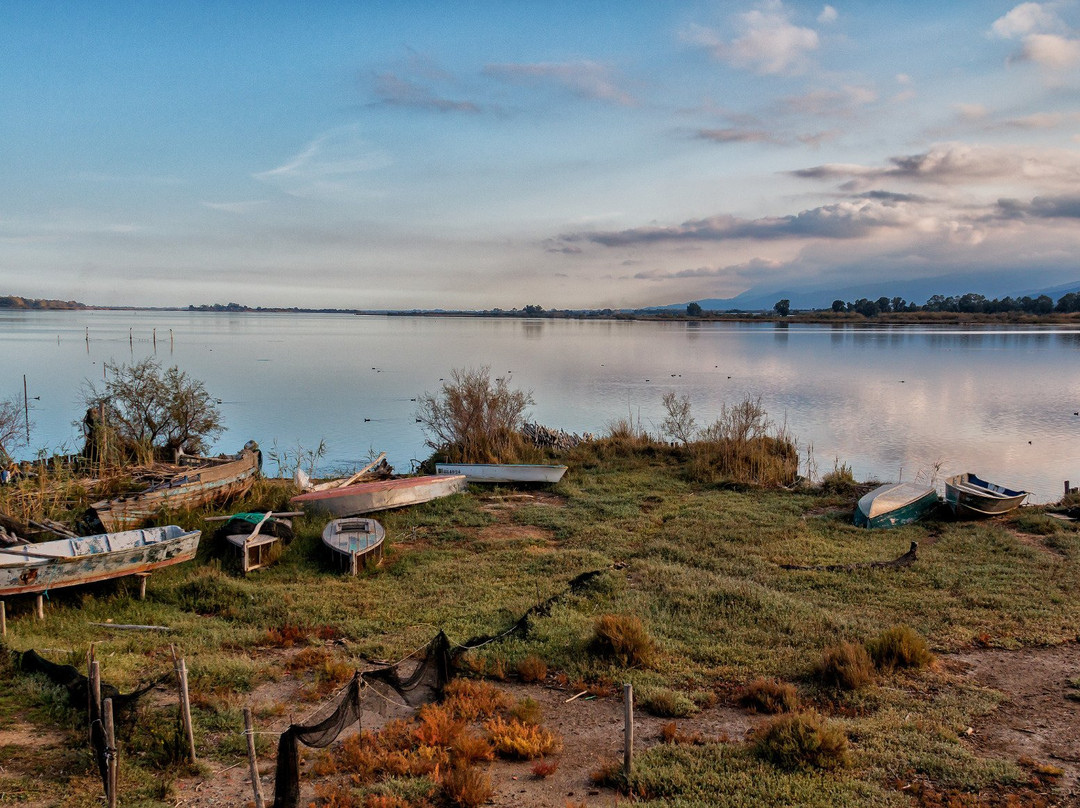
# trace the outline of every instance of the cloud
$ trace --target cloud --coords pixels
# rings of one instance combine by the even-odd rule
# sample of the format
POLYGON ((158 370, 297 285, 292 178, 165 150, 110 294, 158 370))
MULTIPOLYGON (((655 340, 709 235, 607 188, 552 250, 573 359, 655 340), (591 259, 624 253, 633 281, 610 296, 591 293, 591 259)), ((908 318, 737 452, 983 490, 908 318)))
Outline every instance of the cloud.
POLYGON ((726 62, 737 68, 753 71, 761 75, 790 75, 804 72, 808 64, 808 55, 820 46, 817 31, 792 23, 789 12, 780 0, 767 0, 757 8, 736 16, 738 35, 729 41, 712 29, 701 26, 692 26, 684 35, 684 40, 707 49, 715 59, 726 62))
POLYGON ((869 105, 877 100, 877 93, 872 87, 849 85, 836 90, 822 89, 813 90, 800 96, 790 96, 782 100, 781 108, 787 111, 793 110, 800 113, 821 116, 850 117, 857 108, 869 105))
POLYGON ((609 67, 593 61, 555 62, 520 64, 490 64, 484 67, 483 72, 487 76, 519 84, 552 84, 581 98, 603 101, 624 106, 633 106, 637 103, 633 96, 619 87, 609 67))
POLYGON ((995 37, 1008 40, 1019 39, 1021 43, 1020 49, 1010 57, 1010 61, 1035 63, 1049 71, 1062 71, 1080 63, 1080 41, 1072 30, 1056 14, 1054 4, 1027 2, 1015 7, 992 24, 990 32, 995 37))
POLYGON ((748 219, 725 215, 687 221, 679 225, 664 227, 641 227, 618 231, 573 234, 562 237, 567 242, 586 241, 608 247, 614 247, 681 242, 718 242, 744 239, 762 241, 797 238, 848 239, 861 237, 878 228, 902 227, 911 224, 914 218, 906 206, 894 199, 861 199, 832 204, 806 210, 794 215, 748 219))
POLYGON ((352 190, 356 176, 388 166, 392 162, 386 153, 370 148, 362 137, 358 126, 352 125, 332 129, 309 142, 298 153, 281 165, 252 175, 255 179, 275 185, 286 193, 299 196, 309 196, 325 193, 339 193, 352 190))
POLYGON ((700 267, 671 271, 653 270, 637 273, 631 277, 636 280, 672 280, 706 278, 716 278, 747 277, 756 279, 761 273, 773 271, 784 266, 783 262, 761 258, 754 258, 749 261, 736 264, 714 267, 700 267))
POLYGON ((433 90, 408 79, 386 72, 376 76, 374 80, 374 90, 384 105, 434 110, 440 112, 458 112, 477 113, 481 111, 479 106, 473 102, 453 100, 440 97, 433 90))
POLYGON ((1080 195, 1064 195, 1051 197, 1034 197, 1030 203, 1026 203, 1013 199, 998 199, 997 208, 1003 218, 1012 219, 1027 217, 1042 219, 1080 219, 1080 195))
POLYGON ((846 179, 859 181, 889 179, 897 179, 946 184, 1019 180, 1057 184, 1072 184, 1080 182, 1080 152, 1072 150, 982 146, 959 143, 937 144, 925 153, 889 158, 891 165, 881 168, 850 164, 828 164, 789 172, 793 176, 810 179, 846 179))
POLYGON ((816 20, 822 24, 827 24, 835 22, 838 17, 838 12, 832 5, 824 5, 816 20))
POLYGON ((752 142, 777 143, 781 142, 776 136, 771 133, 762 130, 735 128, 722 128, 718 129, 702 129, 697 131, 696 138, 721 143, 743 143, 752 142))
POLYGON ((227 202, 216 202, 202 201, 201 204, 207 208, 237 214, 245 214, 250 212, 260 206, 265 204, 266 200, 251 200, 247 201, 227 202))

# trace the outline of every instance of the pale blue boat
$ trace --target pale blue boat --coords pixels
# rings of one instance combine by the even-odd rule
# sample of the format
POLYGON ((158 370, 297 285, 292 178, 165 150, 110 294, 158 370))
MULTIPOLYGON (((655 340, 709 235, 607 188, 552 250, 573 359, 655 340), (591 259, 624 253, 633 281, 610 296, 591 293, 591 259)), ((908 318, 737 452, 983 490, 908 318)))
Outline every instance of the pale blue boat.
POLYGON ((939 502, 939 496, 933 487, 909 482, 885 484, 869 492, 860 499, 855 511, 854 522, 856 526, 872 528, 887 528, 908 524, 917 520, 935 508, 939 502))

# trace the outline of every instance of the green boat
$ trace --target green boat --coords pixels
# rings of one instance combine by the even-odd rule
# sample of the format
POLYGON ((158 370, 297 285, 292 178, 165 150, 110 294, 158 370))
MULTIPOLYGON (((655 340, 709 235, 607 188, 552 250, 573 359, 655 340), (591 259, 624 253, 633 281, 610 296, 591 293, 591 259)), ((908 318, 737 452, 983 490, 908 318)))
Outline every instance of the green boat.
POLYGON ((864 495, 859 501, 855 511, 854 522, 856 526, 872 528, 901 526, 915 521, 938 505, 939 499, 937 491, 932 487, 910 482, 885 484, 864 495))

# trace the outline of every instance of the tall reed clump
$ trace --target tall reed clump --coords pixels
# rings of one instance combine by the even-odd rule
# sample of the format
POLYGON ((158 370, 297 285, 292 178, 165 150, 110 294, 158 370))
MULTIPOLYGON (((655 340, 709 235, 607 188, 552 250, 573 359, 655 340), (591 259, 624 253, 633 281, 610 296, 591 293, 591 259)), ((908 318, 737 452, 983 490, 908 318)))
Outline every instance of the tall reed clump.
POLYGON ((669 392, 662 399, 667 415, 661 427, 666 436, 683 444, 690 457, 690 473, 693 479, 703 482, 733 482, 764 487, 776 487, 792 484, 798 476, 799 460, 796 442, 785 425, 778 425, 769 418, 759 398, 747 397, 734 405, 722 404, 718 420, 703 428, 698 429, 692 415, 688 397, 669 392))
POLYGON ((817 669, 817 676, 826 686, 848 690, 858 690, 872 683, 875 677, 875 670, 873 661, 862 643, 843 642, 826 648, 817 669))
POLYGON ((878 668, 884 670, 892 670, 902 668, 920 669, 929 666, 934 660, 934 656, 931 652, 925 639, 909 626, 899 625, 886 630, 866 643, 868 653, 878 668))
POLYGON ((488 366, 474 369, 453 369, 449 380, 437 394, 425 393, 418 398, 417 417, 428 436, 426 442, 429 447, 444 454, 449 462, 518 462, 524 459, 528 448, 521 435, 527 408, 534 403, 531 392, 511 390, 508 378, 502 377, 492 380, 488 366))

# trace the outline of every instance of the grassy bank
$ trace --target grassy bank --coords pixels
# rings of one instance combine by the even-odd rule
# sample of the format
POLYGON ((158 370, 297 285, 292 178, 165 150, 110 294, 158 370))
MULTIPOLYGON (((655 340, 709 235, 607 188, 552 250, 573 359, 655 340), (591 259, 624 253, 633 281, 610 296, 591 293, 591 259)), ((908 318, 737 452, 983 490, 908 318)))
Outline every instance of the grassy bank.
MULTIPOLYGON (((1018 789, 1031 779, 1014 761, 978 758, 962 740, 964 729, 995 706, 998 694, 972 685, 941 660, 923 671, 880 672, 872 685, 853 692, 821 685, 814 672, 827 646, 869 640, 898 622, 912 627, 938 655, 978 646, 1014 647, 1075 641, 1080 623, 1080 532, 1027 508, 1009 519, 983 523, 931 521, 890 531, 867 531, 851 526, 852 494, 746 490, 692 481, 693 458, 677 448, 608 441, 581 447, 565 458, 572 470, 555 489, 539 492, 473 488, 463 495, 381 515, 390 546, 383 568, 354 579, 333 572, 320 551, 321 521, 298 519, 296 537, 276 565, 243 578, 201 513, 176 514, 177 523, 206 530, 197 562, 154 574, 142 603, 134 583, 120 582, 50 595, 45 623, 33 620, 30 602, 9 602, 8 648, 46 650, 51 659, 80 666, 92 640, 106 680, 126 691, 171 671, 170 643, 186 656, 190 670, 198 748, 213 772, 240 761, 243 750, 241 708, 251 702, 265 724, 306 715, 365 659, 396 660, 426 643, 441 628, 455 641, 505 630, 531 606, 558 595, 548 614, 533 620, 529 634, 490 644, 464 659, 470 675, 509 676, 527 656, 546 662, 548 686, 589 687, 604 697, 623 681, 633 682, 642 707, 667 715, 689 717, 716 704, 735 704, 746 683, 762 675, 793 683, 803 704, 827 716, 850 740, 850 765, 831 772, 779 769, 743 743, 655 744, 640 759, 629 787, 651 805, 906 805, 920 798, 900 786, 917 780, 945 794, 1018 789), (595 652, 594 626, 601 615, 637 615, 654 647, 651 665, 628 668, 595 652), (807 566, 894 559, 919 541, 918 560, 910 567, 839 572, 783 569, 783 563, 807 566), (172 632, 121 632, 89 625, 108 622, 168 626, 172 632), (570 580, 590 570, 603 570, 587 587, 567 595, 570 580), (316 651, 297 664, 296 649, 316 651)), ((0 791, 16 802, 77 806, 98 804, 100 788, 83 747, 84 733, 55 690, 4 665, 0 713, 6 725, 48 734, 49 744, 6 742, 0 749, 0 791)), ((122 805, 170 806, 170 782, 189 772, 170 747, 176 709, 151 699, 123 751, 122 805)), ((291 490, 284 482, 262 482, 237 509, 283 508, 291 490)), ((260 736, 260 753, 272 756, 272 739, 260 736)))

